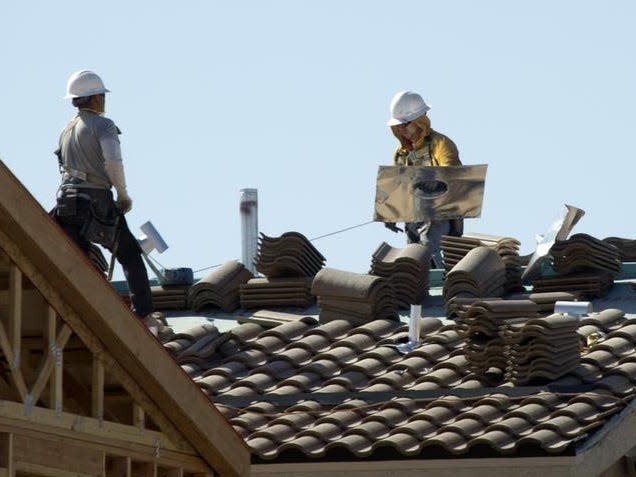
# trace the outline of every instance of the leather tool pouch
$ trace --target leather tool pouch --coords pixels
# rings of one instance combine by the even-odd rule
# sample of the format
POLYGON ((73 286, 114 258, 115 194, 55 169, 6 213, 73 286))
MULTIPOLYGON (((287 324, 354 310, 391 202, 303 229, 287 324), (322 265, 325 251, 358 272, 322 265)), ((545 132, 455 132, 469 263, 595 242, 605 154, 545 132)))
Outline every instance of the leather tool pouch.
POLYGON ((103 221, 91 214, 91 218, 86 223, 82 230, 82 233, 86 240, 90 242, 97 243, 105 247, 110 248, 112 247, 116 239, 117 231, 117 221, 103 221))
POLYGON ((57 198, 56 210, 56 214, 61 217, 67 217, 76 216, 78 211, 77 203, 78 199, 76 195, 69 196, 65 195, 57 198))
POLYGON ((112 202, 112 197, 109 192, 97 190, 86 191, 62 194, 57 200, 56 214, 67 223, 74 223, 81 226, 80 233, 85 240, 109 248, 113 246, 116 240, 119 223, 112 202))

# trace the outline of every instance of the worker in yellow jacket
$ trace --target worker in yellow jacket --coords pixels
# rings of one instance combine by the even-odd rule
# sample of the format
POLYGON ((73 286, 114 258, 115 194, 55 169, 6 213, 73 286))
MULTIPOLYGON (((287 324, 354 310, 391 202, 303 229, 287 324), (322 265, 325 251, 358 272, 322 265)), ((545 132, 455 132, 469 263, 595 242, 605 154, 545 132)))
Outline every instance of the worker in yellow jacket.
MULTIPOLYGON (((391 116, 387 124, 400 143, 395 152, 393 159, 394 165, 407 166, 460 166, 459 154, 455 143, 448 137, 432 129, 430 120, 426 113, 431 109, 419 94, 411 91, 404 91, 398 93, 394 96, 390 106, 391 116)), ((408 243, 421 243, 429 247, 433 264, 438 268, 443 268, 443 263, 440 248, 440 240, 443 235, 454 235, 461 236, 463 232, 463 220, 440 220, 428 222, 405 223, 405 229, 408 243)), ((387 227, 397 231, 394 224, 387 224, 387 227)))

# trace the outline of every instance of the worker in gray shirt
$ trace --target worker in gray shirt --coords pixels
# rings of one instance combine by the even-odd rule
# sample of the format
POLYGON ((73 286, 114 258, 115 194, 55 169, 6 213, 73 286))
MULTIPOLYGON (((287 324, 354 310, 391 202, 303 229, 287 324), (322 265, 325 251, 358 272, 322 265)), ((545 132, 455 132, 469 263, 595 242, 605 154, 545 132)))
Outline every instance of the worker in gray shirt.
POLYGON ((146 269, 142 259, 142 251, 137 241, 130 231, 124 216, 132 207, 132 201, 127 191, 119 139, 120 132, 112 120, 104 117, 106 88, 100 77, 92 71, 83 70, 75 73, 68 80, 66 96, 78 110, 77 114, 61 132, 57 153, 62 179, 58 192, 55 219, 87 255, 93 243, 98 243, 112 252, 122 266, 129 288, 132 307, 135 314, 143 319, 152 319, 153 305, 146 269), (117 196, 115 201, 110 188, 115 187, 117 196))

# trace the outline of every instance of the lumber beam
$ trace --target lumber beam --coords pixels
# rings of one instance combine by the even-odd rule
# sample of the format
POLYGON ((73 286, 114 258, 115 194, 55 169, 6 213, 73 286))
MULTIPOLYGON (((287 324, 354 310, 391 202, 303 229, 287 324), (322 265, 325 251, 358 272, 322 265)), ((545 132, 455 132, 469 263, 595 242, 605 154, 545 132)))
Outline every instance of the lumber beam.
POLYGON ((104 367, 102 360, 99 356, 93 356, 92 367, 92 409, 91 416, 99 420, 103 420, 104 416, 104 382, 105 378, 104 367))
POLYGON ((22 464, 36 465, 72 473, 91 475, 100 475, 103 468, 103 452, 71 444, 54 437, 48 439, 38 438, 31 436, 27 437, 16 433, 14 437, 14 458, 19 469, 22 464))
POLYGON ((158 477, 157 471, 157 467, 156 463, 152 462, 144 462, 142 463, 133 463, 133 475, 137 477, 137 476, 142 477, 158 477))
POLYGON ((175 469, 169 469, 163 470, 164 471, 159 474, 159 477, 184 477, 184 472, 182 468, 179 468, 175 469))
POLYGON ((13 457, 14 451, 14 447, 13 443, 14 441, 12 433, 2 432, 4 433, 0 433, 0 468, 4 469, 6 477, 15 477, 15 471, 13 463, 15 458, 13 457))
POLYGON ((130 457, 119 457, 109 459, 106 471, 106 477, 132 477, 132 465, 130 457))
POLYGON ((22 402, 26 402, 27 389, 22 372, 20 367, 15 364, 20 360, 16 360, 14 355, 12 346, 9 337, 5 331, 4 327, 0 322, 0 348, 6 357, 10 370, 11 379, 15 387, 22 402))
POLYGON ((132 415, 133 425, 141 429, 145 429, 145 415, 144 411, 142 407, 135 403, 134 403, 132 407, 133 417, 132 415))
MULTIPOLYGON (((51 373, 51 378, 49 382, 49 407, 57 413, 61 413, 63 408, 63 355, 60 350, 55 349, 54 361, 51 373)), ((45 336, 47 348, 51 355, 54 348, 57 337, 57 315, 55 310, 49 305, 47 312, 47 320, 45 330, 45 336)))
POLYGON ((96 419, 64 413, 58 416, 55 412, 44 408, 34 408, 30 416, 24 415, 22 404, 9 402, 0 402, 0 429, 7 433, 20 434, 26 438, 51 439, 64 445, 82 447, 103 452, 110 458, 129 457, 135 462, 155 462, 163 468, 182 468, 191 473, 204 473, 209 471, 209 466, 194 452, 186 453, 176 447, 160 432, 148 430, 141 430, 133 426, 111 423, 106 421, 100 422, 96 419))
POLYGON ((11 366, 19 369, 21 360, 21 339, 22 317, 22 271, 14 264, 10 265, 9 282, 9 306, 8 321, 9 319, 8 336, 13 354, 11 366))

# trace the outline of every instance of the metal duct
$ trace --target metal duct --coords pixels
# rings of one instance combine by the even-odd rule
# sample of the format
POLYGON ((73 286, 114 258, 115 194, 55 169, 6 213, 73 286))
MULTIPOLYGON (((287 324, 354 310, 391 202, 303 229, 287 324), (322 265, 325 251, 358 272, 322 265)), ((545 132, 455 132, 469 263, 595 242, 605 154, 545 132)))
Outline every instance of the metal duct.
POLYGON ((258 238, 258 204, 257 189, 249 188, 241 189, 240 203, 242 248, 242 262, 244 266, 254 274, 256 274, 255 267, 255 259, 257 254, 258 238))

